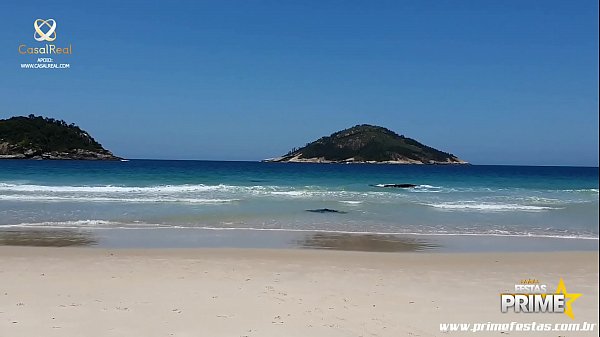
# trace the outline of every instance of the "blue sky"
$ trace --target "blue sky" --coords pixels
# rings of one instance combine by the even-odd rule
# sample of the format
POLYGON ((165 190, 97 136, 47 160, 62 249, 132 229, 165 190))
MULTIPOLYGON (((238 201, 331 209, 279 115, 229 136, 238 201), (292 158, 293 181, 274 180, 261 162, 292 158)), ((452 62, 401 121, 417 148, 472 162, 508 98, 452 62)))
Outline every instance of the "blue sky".
POLYGON ((595 0, 567 1, 137 1, 32 1, 0 4, 0 118, 31 113, 59 118, 80 125, 115 154, 132 158, 254 160, 275 156, 319 137, 356 124, 368 123, 384 126, 477 164, 598 165, 598 4, 595 0), (23 70, 19 65, 36 59, 18 54, 17 48, 22 42, 32 46, 41 44, 33 39, 33 21, 38 18, 54 18, 57 22, 57 45, 72 43, 74 55, 55 58, 57 62, 71 62, 71 70, 23 70))

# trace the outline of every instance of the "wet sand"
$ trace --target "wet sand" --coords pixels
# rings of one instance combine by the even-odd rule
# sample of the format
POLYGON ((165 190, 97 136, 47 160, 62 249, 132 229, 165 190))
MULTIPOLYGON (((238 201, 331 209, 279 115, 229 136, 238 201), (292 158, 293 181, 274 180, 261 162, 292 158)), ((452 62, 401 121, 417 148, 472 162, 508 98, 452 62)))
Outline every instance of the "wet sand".
MULTIPOLYGON (((465 333, 440 333, 439 323, 504 323, 508 322, 597 323, 598 281, 598 252, 458 253, 407 252, 395 253, 275 249, 135 249, 19 247, 0 247, 0 336, 278 336, 416 336, 465 335, 465 333), (583 294, 573 305, 575 321, 563 314, 521 314, 500 312, 499 294, 510 290, 523 278, 536 278, 553 290, 562 276, 569 291, 583 294)), ((531 336, 592 336, 596 333, 575 332, 527 333, 531 336)), ((472 333, 472 335, 501 336, 500 332, 472 333)), ((509 335, 526 335, 512 331, 509 335)))

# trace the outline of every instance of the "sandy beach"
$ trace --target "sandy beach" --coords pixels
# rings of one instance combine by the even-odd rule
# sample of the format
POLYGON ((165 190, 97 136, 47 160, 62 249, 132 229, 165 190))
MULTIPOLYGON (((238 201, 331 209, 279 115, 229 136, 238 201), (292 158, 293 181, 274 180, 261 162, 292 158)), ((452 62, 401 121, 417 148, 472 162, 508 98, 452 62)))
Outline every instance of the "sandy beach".
MULTIPOLYGON (((598 281, 597 252, 517 253, 380 253, 307 250, 211 249, 152 249, 140 250, 81 248, 0 247, 0 336, 336 336, 380 336, 501 335, 501 332, 440 332, 440 323, 509 323, 513 321, 529 323, 597 323, 598 281), (523 278, 536 278, 554 288, 562 276, 569 291, 583 294, 573 305, 574 321, 563 314, 522 314, 500 312, 499 293, 510 290, 523 278)), ((596 335, 589 332, 511 333, 511 335, 579 336, 596 335)))

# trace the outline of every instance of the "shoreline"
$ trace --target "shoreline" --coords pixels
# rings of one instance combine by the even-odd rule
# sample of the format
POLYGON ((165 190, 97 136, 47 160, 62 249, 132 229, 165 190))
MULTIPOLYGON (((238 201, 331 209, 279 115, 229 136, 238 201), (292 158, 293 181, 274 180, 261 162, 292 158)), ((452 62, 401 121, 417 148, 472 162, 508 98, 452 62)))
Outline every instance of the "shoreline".
POLYGON ((196 227, 182 228, 87 228, 83 227, 61 228, 37 228, 16 227, 0 229, 0 246, 19 246, 64 247, 75 246, 103 248, 159 249, 164 248, 232 248, 326 250, 385 252, 438 252, 442 253, 463 252, 544 252, 569 251, 599 251, 599 238, 548 237, 542 236, 524 236, 497 234, 451 234, 447 233, 415 234, 384 233, 280 229, 228 228, 200 228, 196 227))
MULTIPOLYGON (((460 253, 411 252, 401 253, 356 252, 286 249, 231 249, 227 248, 163 249, 135 249, 19 247, 0 247, 0 274, 3 281, 0 285, 0 333, 9 336, 181 336, 201 335, 222 336, 406 336, 440 336, 439 323, 511 323, 597 323, 598 252, 460 253), (537 278, 553 290, 562 277, 568 290, 583 294, 573 305, 575 321, 563 314, 536 314, 500 313, 499 294, 509 290, 523 278, 537 278)), ((534 336, 558 336, 566 333, 538 333, 526 334, 534 336)), ((498 336, 498 331, 476 333, 483 336, 498 336)), ((575 336, 593 336, 596 332, 576 332, 575 336)), ((448 335, 465 335, 457 332, 448 335)))

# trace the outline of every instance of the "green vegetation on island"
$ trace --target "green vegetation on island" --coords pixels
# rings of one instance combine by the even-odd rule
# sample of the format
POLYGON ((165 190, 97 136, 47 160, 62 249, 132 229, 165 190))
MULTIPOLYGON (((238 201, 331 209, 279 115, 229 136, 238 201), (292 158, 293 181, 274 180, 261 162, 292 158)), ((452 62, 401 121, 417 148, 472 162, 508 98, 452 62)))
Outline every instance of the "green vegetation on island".
POLYGON ((90 135, 75 124, 68 124, 64 121, 32 115, 27 117, 21 116, 0 120, 0 159, 70 159, 93 160, 116 160, 120 159, 107 150, 90 135))
POLYGON ((396 133, 383 127, 364 124, 352 127, 321 138, 298 149, 294 148, 285 155, 279 158, 267 159, 268 162, 312 162, 329 163, 333 162, 378 163, 421 164, 466 164, 466 162, 453 155, 422 144, 415 140, 396 133))

